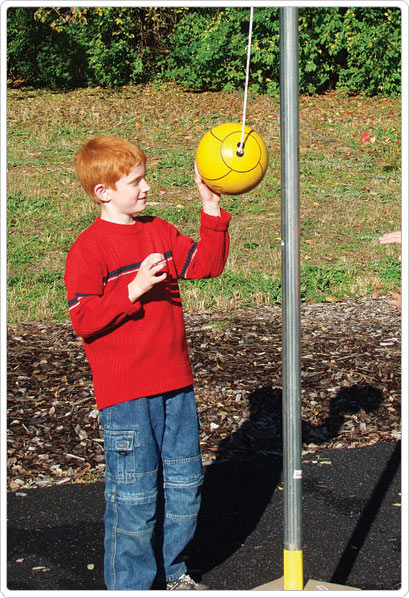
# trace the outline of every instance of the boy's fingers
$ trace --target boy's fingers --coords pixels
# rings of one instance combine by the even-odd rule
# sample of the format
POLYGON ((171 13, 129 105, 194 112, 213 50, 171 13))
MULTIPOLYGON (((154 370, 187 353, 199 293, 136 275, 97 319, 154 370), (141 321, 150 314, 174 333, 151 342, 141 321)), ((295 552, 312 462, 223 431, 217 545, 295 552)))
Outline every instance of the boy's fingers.
POLYGON ((160 260, 155 262, 151 267, 151 271, 154 277, 155 281, 156 282, 160 282, 160 281, 165 279, 167 275, 167 271, 163 271, 167 264, 167 260, 166 259, 162 259, 160 260))
POLYGON ((160 282, 166 279, 168 273, 164 272, 160 274, 157 274, 154 278, 154 280, 155 284, 160 282))
POLYGON ((160 253, 152 253, 154 254, 150 254, 149 258, 150 257, 153 264, 154 265, 164 259, 164 255, 160 253))
POLYGON ((395 232, 387 233, 379 238, 379 242, 382 244, 388 244, 401 243, 401 232, 399 231, 393 231, 395 232))
POLYGON ((143 260, 142 264, 150 268, 154 267, 157 264, 164 260, 164 255, 159 253, 153 253, 149 255, 143 260))
POLYGON ((166 264, 167 262, 166 258, 161 260, 153 264, 153 267, 159 267, 159 268, 166 264))
POLYGON ((392 294, 391 297, 391 299, 387 300, 387 303, 392 306, 397 307, 400 309, 401 309, 401 294, 392 294))
POLYGON ((196 185, 204 184, 204 183, 197 167, 196 160, 194 163, 194 174, 195 174, 194 178, 196 185))

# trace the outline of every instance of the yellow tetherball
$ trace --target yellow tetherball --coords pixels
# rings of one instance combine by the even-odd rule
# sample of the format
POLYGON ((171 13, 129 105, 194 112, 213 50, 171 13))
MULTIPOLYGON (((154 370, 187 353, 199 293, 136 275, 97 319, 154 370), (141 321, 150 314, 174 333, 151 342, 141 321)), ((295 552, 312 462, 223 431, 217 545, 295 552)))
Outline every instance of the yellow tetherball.
POLYGON ((240 145, 242 133, 242 125, 237 123, 226 123, 217 126, 206 133, 200 141, 196 153, 196 162, 199 173, 207 186, 217 193, 232 195, 238 195, 249 191, 258 185, 264 176, 268 166, 268 151, 262 138, 246 124, 242 148, 240 145))

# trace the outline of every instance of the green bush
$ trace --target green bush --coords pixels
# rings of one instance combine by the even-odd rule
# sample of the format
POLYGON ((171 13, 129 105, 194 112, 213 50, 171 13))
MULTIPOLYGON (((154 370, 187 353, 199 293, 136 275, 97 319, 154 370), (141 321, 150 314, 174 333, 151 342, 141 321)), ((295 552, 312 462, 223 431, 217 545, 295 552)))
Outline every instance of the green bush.
POLYGON ((36 18, 36 10, 31 8, 8 8, 7 31, 8 42, 7 55, 7 62, 8 76, 12 79, 22 79, 25 83, 57 89, 67 87, 76 86, 87 83, 86 50, 78 41, 73 34, 72 30, 65 28, 60 31, 50 26, 49 20, 36 18))
MULTIPOLYGON (((220 90, 229 91, 243 87, 245 79, 245 69, 247 50, 248 22, 248 9, 233 8, 191 11, 176 25, 175 30, 169 41, 169 55, 164 76, 194 90, 220 90)), ((254 27, 258 34, 253 37, 251 64, 251 86, 254 91, 278 90, 277 82, 279 74, 279 19, 270 19, 272 9, 256 9, 254 16, 254 27)))
MULTIPOLYGON (((401 16, 399 8, 299 8, 299 62, 300 70, 299 85, 301 94, 313 94, 340 87, 344 92, 394 96, 400 94, 401 16)), ((202 11, 191 10, 178 22, 169 41, 170 53, 165 76, 195 90, 208 89, 215 90, 242 87, 245 77, 245 59, 247 47, 248 21, 249 9, 227 8, 202 11)), ((279 8, 255 8, 254 15, 250 77, 251 87, 256 91, 274 95, 279 89, 279 8)))
POLYGON ((115 87, 146 82, 154 77, 157 55, 155 49, 160 46, 162 38, 183 14, 184 9, 176 9, 173 13, 160 8, 131 8, 109 7, 75 8, 13 8, 8 9, 7 19, 8 37, 8 76, 12 79, 21 79, 27 84, 55 89, 88 86, 115 87))
POLYGON ((350 7, 345 15, 343 30, 346 64, 339 72, 339 87, 350 93, 357 93, 362 92, 368 95, 378 95, 395 97, 400 93, 401 85, 401 16, 400 9, 392 8, 367 9, 355 7, 350 7))
MULTIPOLYGON (((163 79, 174 81, 191 90, 231 90, 244 88, 249 9, 233 7, 219 8, 124 8, 111 6, 80 8, 8 8, 8 76, 36 86, 56 88, 90 86, 114 87, 163 79)), ((370 95, 397 96, 400 92, 401 70, 401 13, 398 7, 327 7, 313 8, 299 7, 299 40, 300 94, 314 94, 337 88, 351 94, 363 93, 370 95)), ((273 95, 279 92, 279 8, 255 7, 251 61, 250 86, 253 91, 273 95)))
POLYGON ((345 60, 345 51, 343 46, 340 42, 340 35, 343 19, 342 9, 326 9, 322 10, 299 10, 299 54, 300 76, 300 93, 320 93, 336 87, 339 74, 345 60))

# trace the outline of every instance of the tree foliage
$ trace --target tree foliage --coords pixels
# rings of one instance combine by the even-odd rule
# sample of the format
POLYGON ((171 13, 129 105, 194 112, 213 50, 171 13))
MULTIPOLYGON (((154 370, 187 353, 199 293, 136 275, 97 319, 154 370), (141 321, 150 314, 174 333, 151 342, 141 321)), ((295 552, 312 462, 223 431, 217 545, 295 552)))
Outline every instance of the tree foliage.
MULTIPOLYGON (((68 88, 95 85, 111 87, 167 79, 194 90, 231 90, 244 87, 249 8, 232 7, 221 8, 155 7, 68 7, 52 8, 10 7, 8 11, 8 76, 32 85, 54 88, 68 88)), ((321 93, 330 89, 338 89, 353 94, 395 96, 400 93, 401 75, 401 15, 398 7, 325 7, 317 8, 299 7, 299 41, 300 93, 305 94, 321 93)), ((253 38, 251 57, 251 86, 254 91, 273 95, 279 91, 279 10, 274 7, 256 7, 254 14, 253 38)))
MULTIPOLYGON (((378 8, 337 7, 333 8, 299 8, 299 41, 300 89, 301 94, 318 93, 337 88, 349 93, 362 93, 394 96, 400 94, 401 20, 400 8, 378 8)), ((248 19, 248 9, 234 8, 208 9, 203 12, 191 11, 178 22, 170 39, 170 51, 166 76, 194 89, 230 89, 242 85, 245 77, 244 68, 247 45, 248 19)), ((269 94, 278 92, 279 86, 279 8, 255 8, 254 16, 251 63, 251 86, 255 91, 269 94)))
POLYGON ((8 74, 11 79, 21 79, 28 84, 53 88, 92 86, 114 87, 131 83, 143 83, 155 77, 155 63, 158 59, 157 49, 161 47, 163 38, 169 35, 177 21, 183 15, 184 9, 167 10, 159 7, 143 8, 104 7, 66 8, 24 8, 14 7, 8 9, 8 74))

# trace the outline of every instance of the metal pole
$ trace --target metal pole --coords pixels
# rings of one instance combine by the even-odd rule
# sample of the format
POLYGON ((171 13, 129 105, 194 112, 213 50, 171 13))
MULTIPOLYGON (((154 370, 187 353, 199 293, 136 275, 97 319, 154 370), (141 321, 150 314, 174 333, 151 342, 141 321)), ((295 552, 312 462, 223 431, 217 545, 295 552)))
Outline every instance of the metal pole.
POLYGON ((301 413, 300 348, 300 267, 299 240, 300 229, 299 220, 299 138, 298 125, 299 117, 298 94, 298 9, 291 7, 281 7, 280 12, 280 110, 281 132, 281 201, 282 215, 281 219, 282 273, 282 310, 283 332, 282 352, 283 368, 283 445, 284 499, 284 590, 303 590, 302 531, 301 413))

